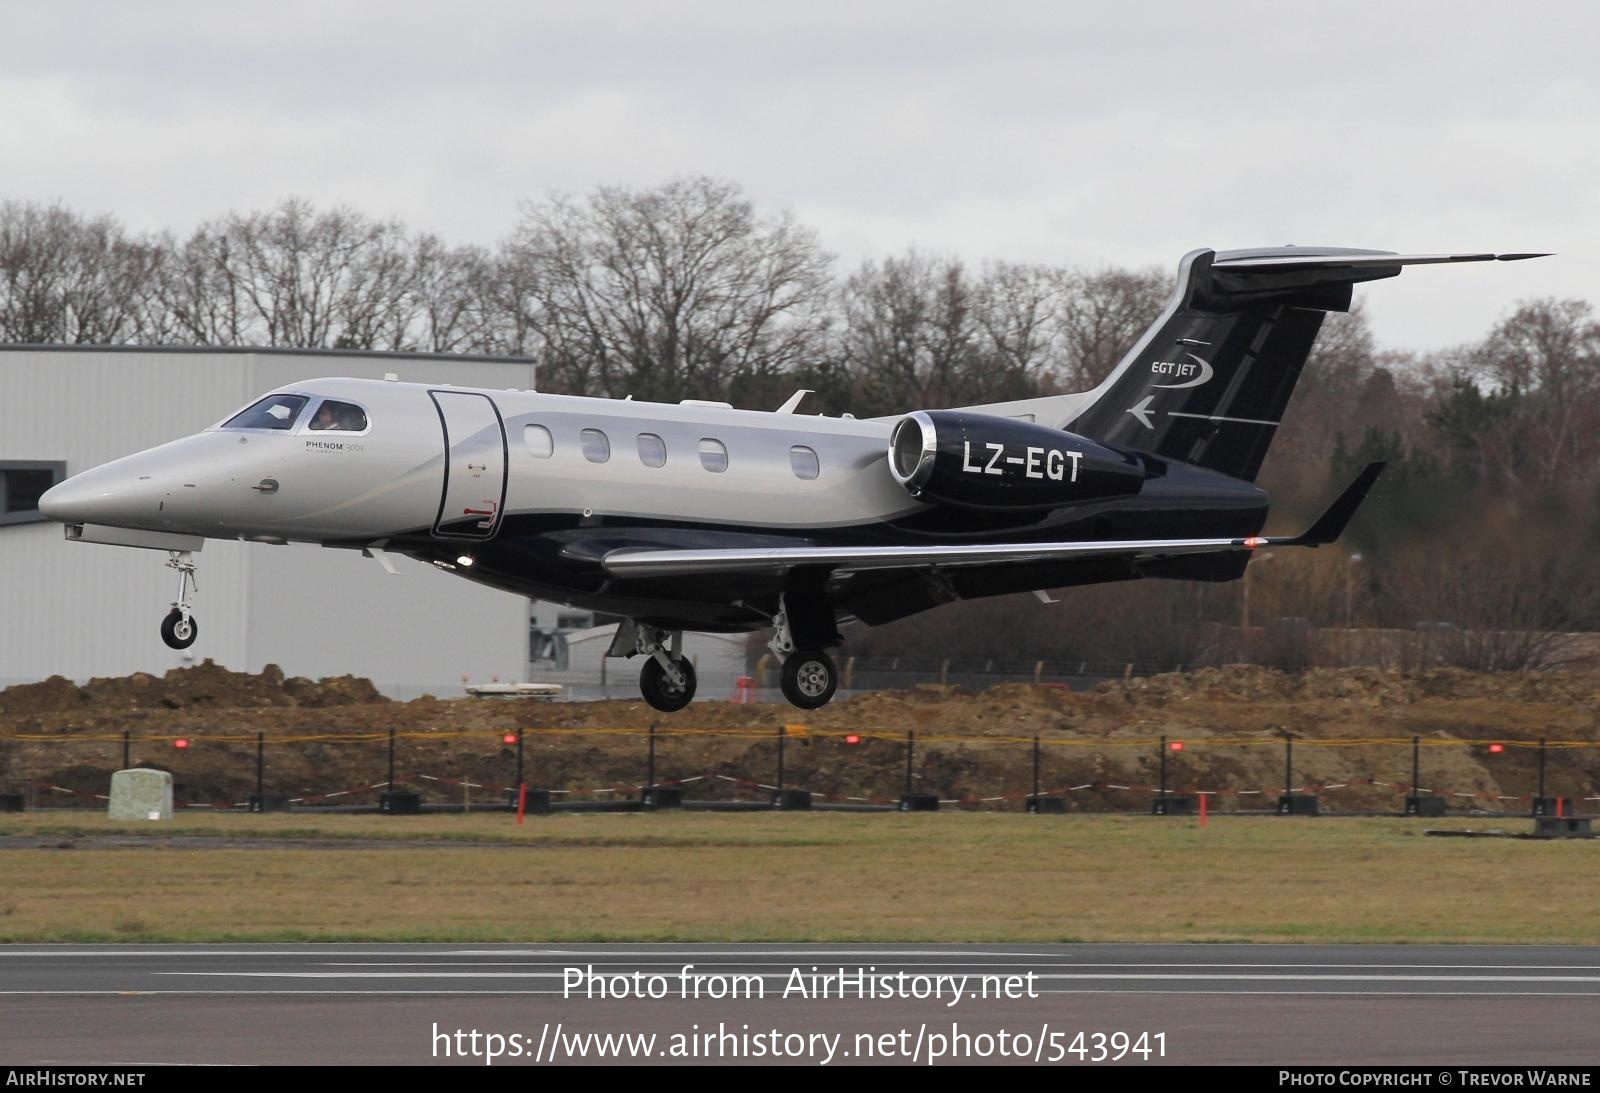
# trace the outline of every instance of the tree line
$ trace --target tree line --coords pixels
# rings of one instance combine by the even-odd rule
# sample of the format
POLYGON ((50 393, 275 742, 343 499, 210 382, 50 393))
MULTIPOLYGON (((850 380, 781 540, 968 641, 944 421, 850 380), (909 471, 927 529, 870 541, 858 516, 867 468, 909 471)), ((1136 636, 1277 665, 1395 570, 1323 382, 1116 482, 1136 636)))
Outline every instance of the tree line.
MULTIPOLYGON (((288 198, 269 210, 218 215, 187 234, 130 231, 113 217, 23 201, 0 201, 0 340, 8 343, 266 346, 520 355, 534 359, 542 390, 647 400, 714 399, 754 408, 774 407, 798 386, 815 390, 806 410, 867 416, 1084 389, 1098 383, 1161 310, 1171 290, 1172 271, 965 260, 915 249, 841 269, 812 230, 787 213, 760 213, 732 182, 696 175, 649 188, 601 187, 582 197, 554 195, 524 203, 505 237, 494 246, 458 245, 394 221, 288 198)), ((1559 645, 1505 637, 1487 647, 1450 635, 1520 635, 1600 627, 1593 531, 1600 522, 1600 321, 1583 298, 1521 300, 1476 340, 1425 354, 1379 347, 1361 311, 1328 318, 1261 477, 1276 499, 1274 521, 1307 517, 1364 462, 1382 457, 1391 468, 1358 522, 1339 546, 1255 562, 1246 581, 1220 586, 1166 584, 1073 590, 1058 609, 1028 598, 959 605, 863 637, 868 651, 927 655, 929 646, 979 659, 1020 642, 1049 657, 1157 662, 1326 657, 1292 634, 1342 626, 1427 634, 1434 651, 1381 654, 1511 668, 1560 659, 1559 645)))

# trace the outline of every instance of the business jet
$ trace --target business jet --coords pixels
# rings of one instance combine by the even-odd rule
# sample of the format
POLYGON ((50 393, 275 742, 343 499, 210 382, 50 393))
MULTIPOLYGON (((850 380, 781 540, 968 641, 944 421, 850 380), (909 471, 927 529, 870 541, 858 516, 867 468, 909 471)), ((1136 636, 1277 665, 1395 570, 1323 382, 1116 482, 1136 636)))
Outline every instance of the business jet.
POLYGON ((1308 530, 1292 536, 1262 536, 1270 499, 1254 482, 1325 315, 1349 309, 1354 284, 1399 275, 1404 266, 1521 259, 1533 254, 1408 255, 1341 248, 1290 247, 1186 254, 1168 308, 1095 390, 867 420, 799 414, 803 390, 770 413, 693 400, 668 404, 377 380, 317 379, 278 389, 204 431, 81 473, 49 490, 39 505, 74 540, 168 551, 179 592, 160 628, 167 645, 183 649, 195 642, 194 557, 206 538, 315 543, 361 551, 392 570, 389 555, 406 556, 496 588, 624 617, 606 655, 643 658, 639 689, 655 709, 680 710, 694 698, 696 673, 681 651, 683 631, 771 631, 785 697, 799 708, 819 708, 835 695, 841 620, 880 624, 955 600, 1141 578, 1225 581, 1241 578, 1253 551, 1266 545, 1315 547, 1336 540, 1380 474, 1382 463, 1366 467, 1308 530))

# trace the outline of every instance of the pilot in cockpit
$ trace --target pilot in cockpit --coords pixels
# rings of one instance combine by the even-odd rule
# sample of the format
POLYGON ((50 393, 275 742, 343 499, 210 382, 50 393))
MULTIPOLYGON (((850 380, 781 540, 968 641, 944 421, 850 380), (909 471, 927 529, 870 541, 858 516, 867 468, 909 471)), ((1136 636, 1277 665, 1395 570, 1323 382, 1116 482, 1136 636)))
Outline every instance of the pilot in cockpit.
POLYGON ((332 402, 324 401, 318 410, 309 426, 310 430, 330 430, 340 428, 340 424, 332 402))

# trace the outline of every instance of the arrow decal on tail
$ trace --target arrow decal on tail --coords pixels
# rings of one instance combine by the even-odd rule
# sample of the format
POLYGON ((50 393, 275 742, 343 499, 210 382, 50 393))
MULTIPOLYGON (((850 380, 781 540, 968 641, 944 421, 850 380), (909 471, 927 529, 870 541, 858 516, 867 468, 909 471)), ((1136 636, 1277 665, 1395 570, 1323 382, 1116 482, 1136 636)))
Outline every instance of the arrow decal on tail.
POLYGON ((1147 429, 1153 430, 1154 426, 1151 417, 1150 405, 1153 400, 1154 395, 1148 395, 1133 407, 1128 408, 1126 412, 1132 415, 1147 429))

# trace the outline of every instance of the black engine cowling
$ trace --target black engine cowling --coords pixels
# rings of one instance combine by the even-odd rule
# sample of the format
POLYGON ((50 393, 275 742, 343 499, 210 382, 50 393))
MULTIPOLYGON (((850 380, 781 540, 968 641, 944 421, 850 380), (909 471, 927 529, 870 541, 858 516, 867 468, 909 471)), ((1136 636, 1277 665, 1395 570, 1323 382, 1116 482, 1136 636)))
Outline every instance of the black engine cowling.
POLYGON ((1074 434, 1015 419, 951 411, 917 411, 897 422, 890 439, 889 464, 894 478, 914 497, 966 508, 989 510, 1031 510, 1134 494, 1140 490, 1145 476, 1142 462, 1074 434))

